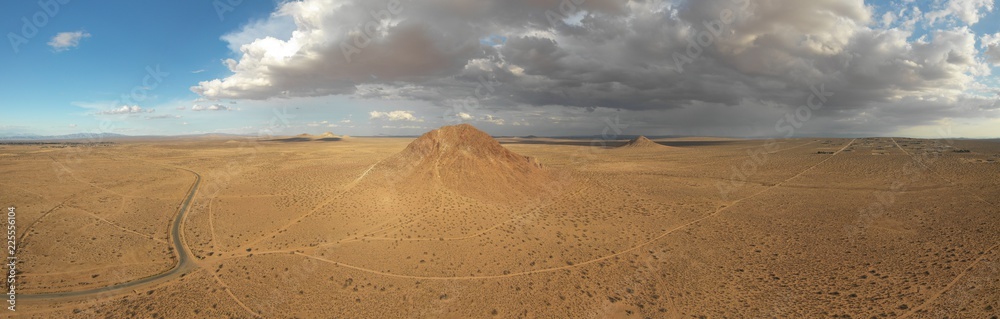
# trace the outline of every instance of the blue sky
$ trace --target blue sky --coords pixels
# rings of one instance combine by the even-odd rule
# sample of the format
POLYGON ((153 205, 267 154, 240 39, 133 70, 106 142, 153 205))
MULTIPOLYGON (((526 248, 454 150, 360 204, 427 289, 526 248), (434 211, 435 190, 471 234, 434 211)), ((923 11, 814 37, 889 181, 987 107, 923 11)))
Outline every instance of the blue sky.
MULTIPOLYGON (((47 23, 37 28, 37 34, 14 50, 9 38, 0 54, 0 69, 5 74, 0 79, 0 93, 3 97, 3 124, 17 128, 8 130, 42 134, 75 132, 74 123, 81 130, 95 125, 101 119, 85 114, 92 111, 76 105, 109 103, 141 86, 147 67, 170 73, 157 87, 148 91, 148 97, 137 104, 154 105, 173 99, 192 99, 196 96, 188 90, 190 84, 213 74, 221 73, 225 69, 217 62, 230 52, 219 39, 219 35, 228 32, 248 20, 268 15, 275 3, 246 1, 220 21, 210 2, 197 1, 141 2, 131 1, 71 2, 61 5, 47 23), (58 52, 47 44, 58 32, 83 31, 91 35, 81 40, 79 46, 58 52), (197 70, 206 70, 202 73, 191 73, 197 70)), ((7 1, 0 5, 0 30, 31 36, 31 28, 24 34, 22 17, 31 20, 38 14, 49 16, 35 1, 7 1)))
MULTIPOLYGON (((61 5, 33 37, 25 37, 27 42, 18 44, 16 53, 9 37, 0 53, 0 96, 4 97, 1 106, 0 135, 29 133, 42 135, 105 131, 132 135, 153 134, 169 135, 217 132, 253 133, 242 128, 274 119, 275 107, 284 118, 293 119, 312 116, 349 117, 343 110, 324 108, 313 115, 302 110, 317 106, 305 100, 283 106, 241 107, 239 116, 209 112, 195 113, 162 106, 182 105, 191 108, 199 96, 189 88, 200 81, 224 76, 229 72, 220 60, 234 56, 221 37, 251 22, 267 18, 278 4, 273 1, 244 1, 236 7, 227 5, 220 11, 209 1, 160 1, 152 2, 118 1, 84 2, 71 1, 61 5), (80 40, 79 45, 60 51, 47 44, 57 33, 81 31, 91 35, 80 40), (136 105, 155 112, 139 115, 93 115, 103 110, 113 109, 124 105, 136 105), (166 115, 183 116, 177 119, 143 119, 166 115), (150 73, 165 75, 160 82, 154 77, 143 83, 150 73)), ((22 17, 30 19, 45 10, 34 1, 8 1, 0 4, 0 29, 20 35, 31 34, 30 27, 24 34, 22 17)), ((237 108, 238 102, 202 102, 206 106, 219 103, 237 108)))
MULTIPOLYGON (((792 18, 772 30, 799 30, 786 38, 815 39, 828 47, 842 45, 837 53, 778 52, 816 69, 768 71, 746 65, 755 58, 751 49, 735 55, 712 43, 695 63, 698 73, 681 76, 646 74, 652 64, 672 69, 672 53, 686 49, 682 36, 655 46, 623 41, 620 46, 607 48, 607 57, 596 56, 608 41, 588 40, 586 35, 607 36, 601 20, 624 19, 636 24, 627 33, 640 33, 640 21, 651 9, 630 3, 622 16, 583 6, 564 18, 566 25, 551 28, 540 23, 544 8, 515 8, 514 4, 486 0, 470 2, 490 6, 496 13, 481 17, 462 17, 460 12, 446 15, 448 8, 415 7, 418 3, 405 2, 400 13, 385 14, 370 48, 362 48, 354 64, 338 64, 343 47, 372 16, 363 13, 388 9, 387 0, 370 2, 313 0, 295 1, 203 1, 107 1, 93 2, 48 0, 0 2, 0 29, 6 36, 0 51, 0 135, 111 132, 132 135, 175 135, 209 133, 286 134, 333 132, 352 135, 415 134, 453 122, 471 122, 491 133, 510 135, 598 135, 609 118, 629 122, 625 134, 771 136, 775 120, 792 111, 809 92, 799 76, 840 85, 838 103, 819 112, 799 134, 846 136, 853 134, 930 136, 944 124, 959 126, 956 136, 1000 137, 1000 129, 989 129, 996 124, 997 64, 990 64, 981 37, 1000 32, 1000 11, 984 0, 870 1, 854 6, 816 2, 789 9, 788 15, 815 14, 818 21, 836 11, 829 37, 792 18), (968 29, 977 41, 968 66, 933 68, 947 73, 887 86, 878 92, 851 85, 851 77, 837 77, 848 70, 822 69, 823 61, 843 61, 854 43, 860 43, 866 30, 873 34, 906 27, 904 21, 916 8, 922 12, 903 44, 876 63, 921 57, 918 42, 935 41, 936 32, 968 29), (474 41, 451 44, 452 49, 475 42, 471 51, 437 50, 422 56, 424 46, 406 47, 415 28, 429 33, 419 35, 435 45, 466 37, 474 41), (545 52, 539 39, 555 42, 549 64, 526 58, 522 52, 545 52), (960 2, 977 5, 974 23, 955 10, 960 2), (499 89, 480 96, 483 79, 497 79, 499 89), (599 61, 592 72, 574 70, 582 61, 599 61), (237 90, 262 77, 270 84, 237 90), (275 62, 266 56, 285 51, 294 53, 275 62), (882 23, 887 11, 895 15, 892 22, 882 23), (367 56, 380 56, 384 60, 367 63, 367 56), (717 93, 693 90, 717 86, 717 93), (239 52, 242 43, 257 51, 239 52), (298 24, 294 21, 319 21, 314 25, 298 24), (716 97, 740 90, 740 96, 716 97), (253 40, 275 37, 278 43, 253 40), (613 51, 629 52, 630 60, 613 51), (623 74, 644 74, 635 79, 623 74), (734 79, 719 83, 720 76, 734 79), (641 63, 643 70, 629 69, 641 63)), ((675 19, 647 37, 652 43, 689 29, 697 33, 696 6, 681 0, 660 2, 661 19, 675 19)), ((733 33, 763 40, 776 34, 751 34, 755 20, 737 21, 733 33)), ((752 7, 760 13, 770 8, 752 7)))

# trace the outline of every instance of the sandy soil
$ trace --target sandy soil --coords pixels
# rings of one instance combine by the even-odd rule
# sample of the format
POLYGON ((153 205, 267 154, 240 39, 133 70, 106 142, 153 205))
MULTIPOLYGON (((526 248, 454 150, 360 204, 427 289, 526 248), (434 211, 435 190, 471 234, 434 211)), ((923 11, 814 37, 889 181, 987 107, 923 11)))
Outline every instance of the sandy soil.
POLYGON ((472 131, 450 131, 419 138, 279 139, 264 141, 245 139, 130 140, 103 147, 74 146, 0 145, 0 203, 17 206, 19 278, 17 318, 329 318, 989 318, 1000 315, 1000 143, 989 141, 940 141, 891 138, 758 140, 684 139, 643 140, 621 149, 628 141, 538 139, 486 139, 472 131), (171 228, 180 210, 185 210, 179 233, 192 262, 172 276, 103 294, 87 292, 153 276, 177 268, 179 253, 172 244, 171 228), (187 209, 181 207, 197 178, 202 178, 187 209), (85 292, 64 298, 46 293, 85 292))

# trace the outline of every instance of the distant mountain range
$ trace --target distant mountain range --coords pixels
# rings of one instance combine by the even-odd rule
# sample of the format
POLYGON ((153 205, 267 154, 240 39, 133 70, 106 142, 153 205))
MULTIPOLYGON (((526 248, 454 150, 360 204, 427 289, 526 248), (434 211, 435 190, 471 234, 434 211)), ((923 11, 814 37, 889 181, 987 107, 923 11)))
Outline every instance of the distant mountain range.
POLYGON ((129 137, 126 135, 111 133, 74 133, 76 134, 58 135, 53 135, 47 136, 43 135, 29 134, 5 136, 0 136, 0 140, 64 140, 68 139, 79 140, 99 140, 111 138, 129 137))
POLYGON ((149 138, 153 139, 172 138, 185 138, 196 137, 200 138, 243 137, 247 137, 252 135, 247 135, 220 133, 209 133, 199 134, 177 135, 172 136, 164 135, 128 135, 113 133, 74 133, 76 134, 56 135, 16 134, 4 136, 0 136, 0 141, 28 141, 51 140, 89 140, 93 142, 97 142, 108 139, 135 138, 149 138))

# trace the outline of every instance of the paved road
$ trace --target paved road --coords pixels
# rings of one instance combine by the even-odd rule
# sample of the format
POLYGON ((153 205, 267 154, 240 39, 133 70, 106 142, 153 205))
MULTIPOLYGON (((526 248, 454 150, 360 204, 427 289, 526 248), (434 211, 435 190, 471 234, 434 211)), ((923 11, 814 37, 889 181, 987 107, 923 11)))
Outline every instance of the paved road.
POLYGON ((16 294, 17 300, 44 300, 75 299, 129 291, 145 285, 167 281, 182 274, 191 268, 192 255, 183 241, 181 234, 182 225, 190 204, 199 187, 201 176, 196 172, 186 169, 180 168, 195 175, 196 179, 179 209, 172 223, 170 232, 173 248, 178 257, 178 263, 171 269, 159 274, 110 286, 86 290, 33 294, 16 294))

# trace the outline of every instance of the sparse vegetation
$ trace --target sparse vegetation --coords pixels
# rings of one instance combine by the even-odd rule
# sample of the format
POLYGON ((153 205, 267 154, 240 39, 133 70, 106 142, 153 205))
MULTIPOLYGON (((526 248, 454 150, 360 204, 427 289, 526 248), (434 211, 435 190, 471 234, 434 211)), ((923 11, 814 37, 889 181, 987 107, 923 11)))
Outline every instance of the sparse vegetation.
POLYGON ((409 150, 412 139, 355 138, 343 143, 270 143, 258 149, 252 161, 233 161, 235 148, 220 141, 175 141, 120 143, 92 152, 68 175, 51 170, 52 159, 33 145, 8 146, 0 166, 11 185, 0 199, 20 203, 24 226, 22 293, 91 289, 150 276, 170 268, 176 261, 167 228, 192 180, 173 166, 199 171, 204 179, 184 222, 184 239, 198 260, 195 268, 160 285, 148 285, 109 299, 31 304, 34 317, 105 317, 310 318, 319 313, 361 318, 434 317, 632 317, 636 318, 797 317, 894 317, 919 309, 927 317, 989 317, 997 314, 990 293, 998 288, 993 235, 1000 231, 991 199, 1000 197, 996 165, 973 165, 961 159, 996 153, 999 147, 985 142, 956 141, 956 148, 975 150, 976 154, 954 154, 930 140, 859 139, 785 139, 728 199, 720 199, 718 186, 760 141, 732 141, 705 146, 668 148, 647 152, 601 150, 578 156, 579 146, 487 143, 482 136, 455 132, 471 145, 438 138, 409 150), (929 170, 909 170, 913 156, 927 154, 929 170), (862 210, 887 194, 894 196, 881 212, 862 210))

